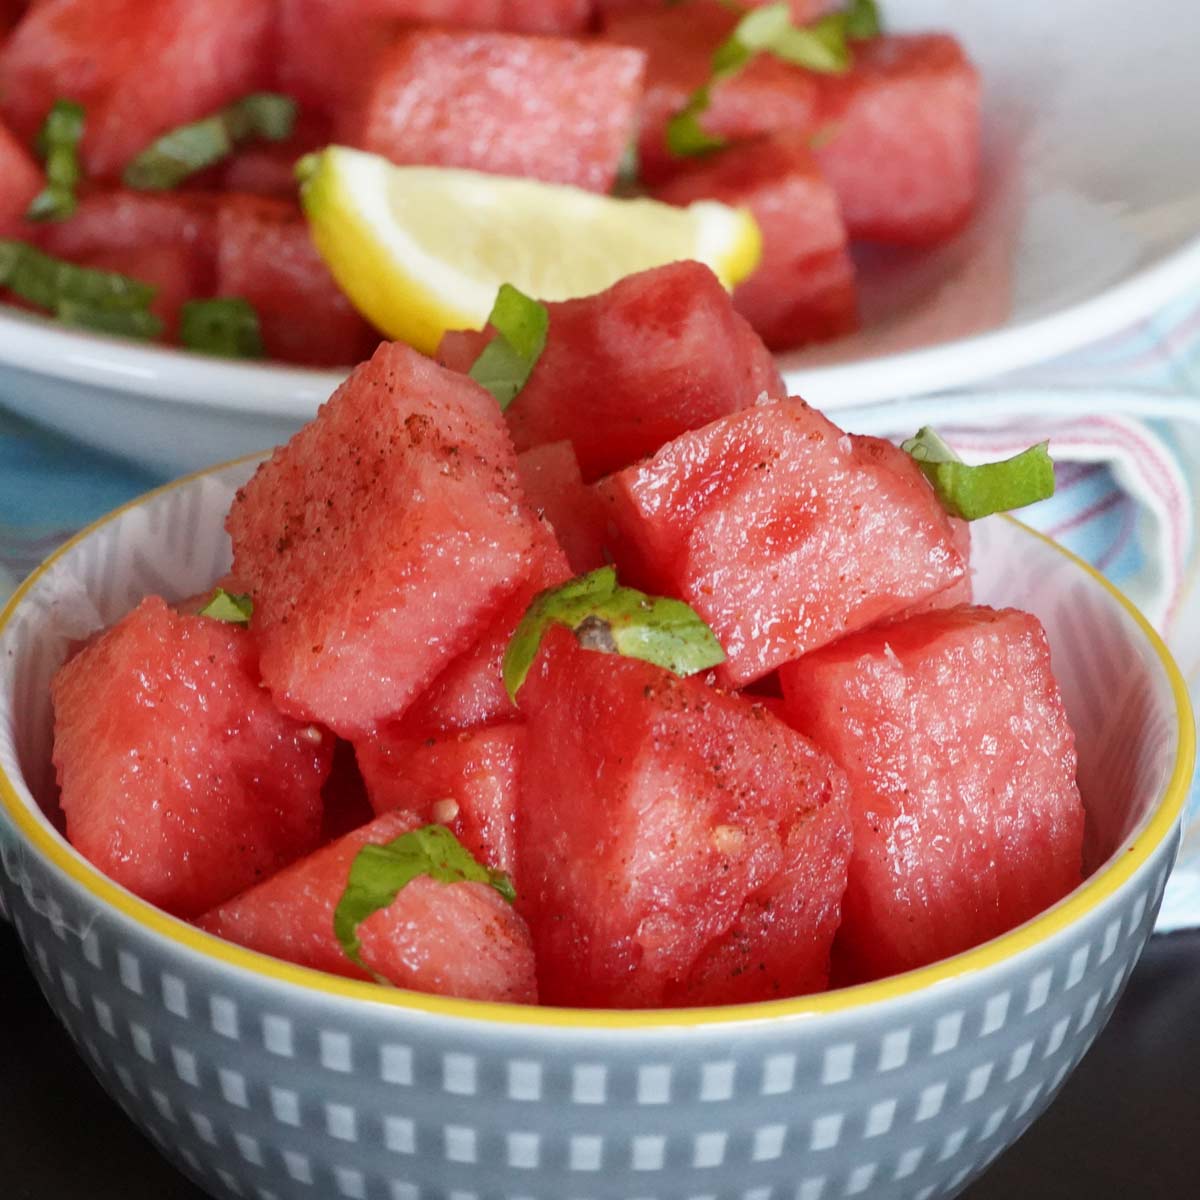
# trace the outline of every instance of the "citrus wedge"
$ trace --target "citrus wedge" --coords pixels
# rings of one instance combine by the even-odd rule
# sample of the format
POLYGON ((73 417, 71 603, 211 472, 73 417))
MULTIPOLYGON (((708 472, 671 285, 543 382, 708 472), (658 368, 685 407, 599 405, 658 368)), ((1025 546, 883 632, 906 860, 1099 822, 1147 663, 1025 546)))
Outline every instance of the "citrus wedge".
POLYGON ((353 305, 384 334, 432 354, 447 329, 483 328, 501 283, 510 283, 529 295, 548 302, 597 293, 628 274, 680 259, 696 259, 708 265, 727 288, 745 278, 758 263, 762 240, 750 213, 708 200, 681 208, 646 199, 619 199, 559 185, 456 169, 394 165, 382 157, 334 145, 300 162, 301 197, 316 247, 353 305))

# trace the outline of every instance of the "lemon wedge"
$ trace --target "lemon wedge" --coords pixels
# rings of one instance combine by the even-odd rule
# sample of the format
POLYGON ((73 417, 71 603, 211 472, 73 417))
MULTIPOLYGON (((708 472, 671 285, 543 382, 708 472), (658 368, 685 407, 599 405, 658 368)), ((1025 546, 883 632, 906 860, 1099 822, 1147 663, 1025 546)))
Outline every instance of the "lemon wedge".
POLYGON ((758 263, 762 239, 753 217, 745 210, 703 200, 681 208, 646 199, 618 199, 566 186, 457 169, 394 165, 382 157, 333 145, 299 163, 302 202, 316 247, 352 303, 384 334, 432 354, 446 330, 483 327, 501 284, 508 282, 532 297, 552 301, 597 293, 628 274, 680 259, 696 259, 708 265, 727 288, 745 278, 758 263))

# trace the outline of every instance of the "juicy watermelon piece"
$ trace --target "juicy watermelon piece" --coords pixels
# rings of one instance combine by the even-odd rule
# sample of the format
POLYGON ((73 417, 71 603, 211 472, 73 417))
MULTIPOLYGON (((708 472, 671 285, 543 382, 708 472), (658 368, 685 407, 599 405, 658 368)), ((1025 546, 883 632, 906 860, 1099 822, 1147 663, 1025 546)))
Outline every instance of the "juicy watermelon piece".
POLYGON ((294 166, 303 155, 323 148, 332 141, 331 123, 319 114, 300 110, 292 134, 282 142, 254 141, 237 150, 225 163, 213 169, 219 173, 220 187, 222 191, 295 200, 298 188, 294 166))
POLYGON ((222 199, 217 220, 217 294, 246 298, 257 311, 267 356, 308 366, 348 366, 369 357, 380 339, 340 290, 313 245, 306 222, 295 203, 262 197, 230 195, 222 199))
POLYGON ((295 722, 276 711, 259 680, 255 642, 244 630, 204 617, 176 614, 159 597, 150 597, 61 668, 51 684, 55 715, 54 759, 69 838, 76 849, 112 879, 149 902, 178 915, 193 916, 225 900, 318 846, 321 826, 321 786, 329 768, 334 739, 319 729, 295 722))
POLYGON ((743 686, 782 664, 854 630, 890 616, 961 579, 966 569, 946 514, 912 459, 881 439, 848 436, 804 402, 796 398, 739 412, 674 440, 650 460, 607 479, 600 490, 609 507, 613 554, 620 572, 651 590, 683 598, 708 622, 729 658, 717 674, 728 685, 743 686))
POLYGON ((489 727, 428 737, 415 736, 402 722, 393 722, 356 743, 357 758, 376 814, 399 808, 418 816, 422 823, 445 823, 477 860, 515 876, 516 852, 517 792, 525 732, 522 726, 512 722, 489 727))
MULTIPOLYGON (((638 48, 647 53, 645 82, 640 111, 638 147, 640 177, 648 184, 660 184, 693 160, 672 156, 666 144, 666 128, 672 117, 684 108, 694 90, 710 78, 712 53, 728 36, 741 14, 713 0, 695 0, 691 3, 613 15, 605 24, 605 40, 638 48)), ((814 131, 817 111, 817 85, 813 76, 769 55, 760 55, 738 74, 712 87, 710 105, 699 121, 708 134, 736 141, 779 131, 792 131, 800 137, 814 131)))
POLYGON ((607 193, 615 181, 619 163, 633 134, 644 61, 640 51, 592 42, 501 33, 426 31, 411 32, 377 56, 364 100, 340 122, 340 140, 400 163, 466 168, 505 175, 528 177, 607 193))
POLYGON ((854 272, 836 196, 816 164, 805 135, 780 134, 735 145, 713 156, 697 159, 655 192, 658 199, 683 206, 700 199, 712 199, 751 210, 764 238, 760 266, 733 293, 733 304, 772 350, 785 350, 846 335, 858 327, 854 272))
POLYGON ((924 612, 972 604, 973 588, 971 563, 971 535, 969 522, 951 517, 950 522, 953 542, 967 568, 962 577, 948 587, 905 609, 898 619, 915 616, 924 612))
POLYGON ((819 140, 814 154, 837 194, 850 236, 904 244, 924 244, 942 240, 961 229, 977 205, 980 175, 980 83, 976 70, 957 41, 947 34, 909 36, 885 36, 857 45, 853 68, 843 76, 819 76, 819 123, 831 136, 819 140))
POLYGON ((262 675, 282 709, 304 719, 318 720, 351 739, 400 714, 449 661, 472 645, 533 568, 537 522, 521 503, 514 453, 495 399, 472 381, 441 368, 405 345, 387 342, 339 388, 314 419, 273 455, 238 494, 227 521, 234 552, 233 573, 254 595, 252 626, 260 640, 262 675))
POLYGON ((583 574, 604 564, 603 543, 604 508, 593 490, 584 485, 576 456, 570 442, 562 441, 533 447, 518 456, 518 472, 528 503, 550 522, 556 539, 564 551, 574 574, 583 574))
POLYGON ((713 1004, 771 999, 825 988, 850 849, 846 779, 830 758, 761 707, 641 661, 581 649, 569 631, 553 626, 517 699, 527 719, 518 849, 522 888, 519 903, 528 919, 537 955, 539 987, 544 1003, 613 1007, 713 1004))
POLYGON ((322 791, 323 809, 321 844, 324 845, 368 823, 376 814, 370 802, 365 783, 359 770, 353 744, 336 738, 331 769, 322 791))
POLYGON ((79 260, 83 265, 121 273, 155 286, 157 290, 150 309, 164 322, 163 340, 174 341, 177 335, 179 312, 182 305, 197 294, 197 279, 193 269, 193 257, 183 245, 147 245, 132 249, 112 249, 85 256, 79 260))
POLYGON ((25 147, 4 124, 0 122, 0 236, 19 236, 25 214, 31 201, 42 189, 44 182, 42 170, 25 147))
MULTIPOLYGON (((613 18, 625 13, 655 11, 663 8, 663 0, 596 0, 595 6, 601 20, 602 27, 608 28, 613 18)), ((833 8, 837 7, 837 0, 789 0, 793 21, 800 24, 811 22, 833 8)), ((759 7, 776 2, 776 0, 744 0, 743 8, 759 7)))
POLYGON ((26 16, 0 51, 0 109, 18 135, 29 143, 57 98, 71 98, 87 109, 81 156, 89 178, 116 179, 125 165, 161 133, 208 114, 230 102, 267 85, 273 0, 155 0, 41 0, 26 16))
MULTIPOLYGON (((711 271, 697 262, 677 262, 626 277, 598 295, 547 305, 551 317, 545 347, 525 385, 505 414, 518 451, 566 439, 573 445, 584 479, 588 482, 639 460, 679 434, 756 403, 761 397, 782 398, 787 392, 772 357, 740 315, 711 271)), ((448 333, 439 347, 438 360, 462 372, 469 369, 489 335, 476 333, 448 333)))
POLYGON ((847 982, 869 979, 921 966, 969 948, 1014 927, 1058 900, 1080 882, 1084 814, 1075 780, 1075 743, 1052 671, 1045 634, 1036 618, 1026 613, 964 606, 862 631, 781 669, 790 721, 836 758, 850 778, 854 847, 836 957, 847 982))
MULTIPOLYGON (((421 875, 402 888, 392 904, 359 924, 360 957, 370 970, 400 988, 463 998, 525 1003, 537 1003, 533 956, 528 931, 515 910, 489 885, 471 882, 443 884, 421 875)), ((357 852, 366 844, 384 844, 421 825, 421 821, 408 811, 392 811, 325 847, 254 888, 205 914, 196 924, 205 931, 273 957, 351 978, 371 978, 346 957, 333 932, 333 915, 357 852)))

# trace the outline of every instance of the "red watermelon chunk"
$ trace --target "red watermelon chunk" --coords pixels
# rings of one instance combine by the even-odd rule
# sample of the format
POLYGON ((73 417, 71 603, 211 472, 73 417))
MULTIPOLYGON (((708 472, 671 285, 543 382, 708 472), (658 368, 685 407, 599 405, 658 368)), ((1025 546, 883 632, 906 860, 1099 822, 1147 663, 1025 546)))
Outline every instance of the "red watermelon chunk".
POLYGON ((132 158, 162 133, 215 111, 227 103, 266 86, 273 0, 155 0, 42 0, 30 11, 0 51, 0 108, 19 136, 31 141, 56 99, 68 98, 83 104, 87 114, 81 154, 89 177, 114 180, 132 158))
MULTIPOLYGON (((550 317, 546 345, 526 384, 505 414, 518 451, 566 439, 573 445, 584 479, 590 481, 637 461, 679 434, 756 403, 761 397, 780 398, 787 393, 770 353, 733 307, 729 297, 708 267, 686 260, 628 276, 598 295, 547 305, 550 317)), ((448 333, 438 349, 439 361, 466 372, 486 340, 486 334, 448 333)))
POLYGON ((946 514, 912 459, 880 439, 848 436, 800 399, 750 408, 675 439, 651 459, 608 479, 600 490, 608 505, 617 568, 650 589, 683 598, 708 622, 729 658, 717 673, 730 686, 744 686, 782 664, 854 630, 890 616, 960 580, 966 569, 946 514))
MULTIPOLYGON (((623 13, 656 11, 664 8, 664 0, 596 0, 596 8, 600 16, 602 26, 607 29, 614 18, 623 13)), ((837 0, 790 0, 793 23, 804 24, 816 19, 832 8, 838 7, 837 0)), ((778 0, 744 0, 743 8, 759 7, 776 2, 778 0)))
POLYGON ((340 140, 400 163, 465 168, 505 175, 528 177, 607 193, 615 182, 619 162, 633 133, 644 59, 636 50, 577 40, 483 32, 414 31, 377 56, 363 102, 347 113, 340 125, 340 140))
POLYGON ((1040 623, 1027 613, 964 606, 864 630, 781 670, 790 720, 836 759, 850 776, 854 847, 836 958, 847 983, 923 966, 999 935, 1053 904, 1080 882, 1084 814, 1075 780, 1076 752, 1040 623))
POLYGON ((518 455, 518 472, 528 503, 549 521, 558 542, 566 554, 572 573, 583 574, 604 564, 603 541, 604 508, 593 490, 584 485, 575 453, 570 442, 562 441, 534 447, 518 455))
POLYGON ((612 1007, 694 1005, 771 999, 825 988, 850 847, 846 779, 829 758, 761 707, 638 660, 583 650, 567 630, 553 626, 517 699, 528 720, 518 844, 523 907, 534 939, 541 996, 546 1003, 612 1007))
POLYGON ((655 192, 658 199, 683 206, 700 199, 712 199, 752 211, 764 239, 761 263, 749 279, 734 290, 733 303, 771 350, 784 350, 845 335, 858 327, 854 272, 836 196, 822 174, 803 135, 779 134, 730 147, 711 157, 697 159, 655 192))
POLYGON ((83 265, 120 273, 154 286, 157 290, 150 309, 163 321, 163 339, 171 342, 176 338, 180 308, 188 300, 196 295, 196 279, 192 269, 193 259, 185 247, 149 244, 134 250, 111 250, 90 255, 81 260, 83 265))
POLYGON ((219 172, 221 191, 268 196, 295 200, 298 189, 294 166, 303 155, 322 149, 332 141, 330 122, 319 113, 307 112, 300 109, 292 134, 282 142, 252 141, 239 148, 225 163, 213 169, 219 172))
POLYGON ((252 626, 260 640, 263 678, 283 710, 354 737, 401 713, 452 659, 470 647, 533 569, 538 524, 521 502, 514 453, 495 399, 472 381, 438 366, 401 343, 383 343, 369 362, 356 369, 311 422, 273 455, 238 494, 226 523, 234 545, 234 574, 254 595, 252 626))
POLYGON ((193 916, 245 889, 318 846, 321 827, 321 785, 329 769, 334 739, 316 727, 301 725, 277 712, 259 681, 254 640, 244 630, 204 617, 176 614, 159 598, 153 596, 70 660, 54 677, 55 762, 70 842, 106 875, 149 902, 178 915, 193 916))
MULTIPOLYGON (((663 182, 692 160, 673 157, 666 144, 666 128, 672 117, 685 107, 694 90, 710 79, 712 52, 726 39, 741 15, 713 0, 696 0, 687 4, 616 14, 606 22, 604 39, 647 52, 645 83, 640 112, 638 150, 640 176, 648 185, 663 182)), ((699 121, 708 134, 738 141, 782 130, 805 136, 815 128, 818 87, 812 75, 769 55, 760 55, 738 74, 720 82, 711 89, 710 105, 699 121)))
MULTIPOLYGON (((360 957, 371 971, 399 987, 462 998, 536 1004, 537 998, 534 965, 528 930, 514 909, 489 885, 471 882, 443 884, 421 875, 402 888, 393 903, 359 924, 360 957)), ((353 978, 369 978, 344 953, 333 932, 333 913, 343 893, 354 857, 365 844, 384 844, 421 825, 421 821, 408 811, 393 811, 350 833, 202 917, 197 923, 203 930, 265 954, 316 969, 353 978)))
POLYGON ((417 815, 423 823, 444 823, 477 860, 515 876, 516 851, 517 790, 525 733, 522 726, 511 722, 490 727, 427 737, 416 736, 401 722, 393 722, 356 743, 357 758, 376 814, 399 808, 417 815))
POLYGON ((294 203, 265 197, 232 195, 222 198, 217 221, 217 294, 247 299, 257 311, 267 356, 308 366, 348 366, 368 358, 380 339, 340 290, 313 245, 304 218, 294 203))
POLYGON ((819 122, 829 136, 819 140, 814 154, 837 194, 850 236, 904 244, 929 244, 955 233, 970 218, 978 200, 980 167, 980 85, 977 73, 959 43, 947 34, 887 36, 856 45, 854 66, 843 76, 819 76, 820 99, 819 122))
POLYGON ((29 152, 4 124, 0 122, 0 236, 19 236, 25 214, 32 200, 42 190, 44 183, 42 171, 29 152))

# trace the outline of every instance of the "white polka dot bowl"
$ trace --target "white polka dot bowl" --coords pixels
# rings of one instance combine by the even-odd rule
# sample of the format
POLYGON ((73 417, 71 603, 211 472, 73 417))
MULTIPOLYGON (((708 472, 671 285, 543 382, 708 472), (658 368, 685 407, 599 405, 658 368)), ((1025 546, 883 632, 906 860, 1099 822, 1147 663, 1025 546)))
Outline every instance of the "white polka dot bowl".
POLYGON ((1080 749, 1080 783, 1088 809, 1088 880, 1052 909, 1004 936, 946 962, 869 986, 768 1004, 684 1012, 598 1013, 453 1001, 327 977, 229 946, 151 908, 102 877, 68 847, 41 806, 53 812, 48 679, 74 639, 118 617, 148 591, 180 597, 204 589, 227 565, 221 515, 255 464, 242 461, 178 483, 120 510, 66 546, 21 588, 0 621, 0 891, 47 999, 109 1093, 181 1171, 221 1200, 825 1200, 851 1196, 924 1199, 956 1195, 1040 1114, 1108 1017, 1150 931, 1177 845, 1179 816, 1193 765, 1193 726, 1183 686, 1163 647, 1135 611, 1088 568, 1014 522, 994 519, 976 526, 976 584, 980 600, 1029 607, 1044 620, 1080 749))

